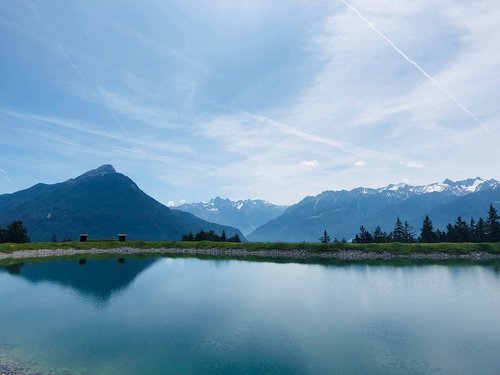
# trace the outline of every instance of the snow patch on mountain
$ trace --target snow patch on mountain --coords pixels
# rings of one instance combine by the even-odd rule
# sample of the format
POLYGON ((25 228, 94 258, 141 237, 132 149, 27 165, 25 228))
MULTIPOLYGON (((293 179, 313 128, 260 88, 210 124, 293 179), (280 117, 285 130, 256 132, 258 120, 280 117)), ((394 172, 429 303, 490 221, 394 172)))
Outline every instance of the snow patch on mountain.
POLYGON ((375 190, 379 192, 390 192, 408 195, 412 195, 414 194, 419 195, 431 193, 440 193, 445 192, 453 195, 457 197, 476 192, 482 189, 489 188, 497 188, 500 186, 500 182, 493 179, 489 180, 485 180, 477 176, 476 178, 459 181, 454 181, 447 179, 441 182, 420 186, 414 186, 402 183, 396 185, 392 184, 386 186, 375 190))

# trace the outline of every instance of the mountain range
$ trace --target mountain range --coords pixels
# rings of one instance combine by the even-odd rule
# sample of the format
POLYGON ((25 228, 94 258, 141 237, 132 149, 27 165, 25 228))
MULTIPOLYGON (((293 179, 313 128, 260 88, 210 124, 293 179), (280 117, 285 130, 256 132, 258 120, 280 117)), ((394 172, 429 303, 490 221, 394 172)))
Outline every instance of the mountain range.
POLYGON ((435 228, 444 229, 448 223, 453 223, 459 215, 464 219, 485 217, 490 204, 500 208, 500 182, 494 179, 486 180, 479 177, 458 181, 446 180, 442 182, 419 186, 404 184, 393 184, 377 189, 360 187, 351 190, 325 191, 315 196, 308 196, 292 206, 279 206, 260 200, 247 200, 233 201, 218 197, 205 203, 184 204, 174 209, 167 207, 146 194, 128 177, 118 172, 110 165, 105 165, 58 184, 38 184, 16 193, 0 195, 0 226, 4 227, 16 219, 23 221, 33 241, 50 241, 54 233, 57 239, 77 239, 80 233, 88 233, 90 239, 116 238, 118 233, 125 232, 128 239, 155 240, 179 240, 184 233, 212 230, 219 234, 224 230, 228 237, 237 234, 244 240, 243 232, 250 241, 316 242, 326 229, 331 238, 351 240, 362 225, 372 232, 378 224, 384 231, 391 232, 397 217, 413 226, 417 235, 426 214, 430 215, 435 228))
POLYGON ((421 186, 414 186, 406 184, 389 185, 378 189, 360 187, 349 191, 325 191, 316 196, 310 196, 291 206, 280 216, 262 225, 246 237, 251 241, 286 241, 290 242, 317 241, 325 229, 332 237, 351 239, 358 231, 362 224, 372 232, 378 224, 384 231, 392 231, 397 216, 406 221, 417 231, 421 227, 423 218, 428 214, 431 218, 435 227, 443 229, 448 223, 454 222, 458 215, 467 220, 471 217, 485 217, 491 202, 498 207, 500 203, 500 182, 494 179, 486 180, 478 177, 459 181, 452 181, 447 179, 442 182, 421 186))
POLYGON ((221 224, 230 225, 240 229, 245 235, 253 231, 258 227, 279 216, 286 210, 287 206, 280 206, 272 204, 263 200, 250 200, 252 199, 234 201, 217 197, 208 202, 190 203, 183 204, 175 208, 188 212, 205 220, 221 224))
POLYGON ((219 234, 224 230, 228 237, 238 234, 242 240, 244 237, 240 231, 232 227, 208 222, 186 212, 169 208, 147 195, 128 177, 118 172, 110 165, 104 165, 79 176, 60 183, 50 185, 41 183, 16 193, 0 195, 0 226, 4 227, 14 220, 23 220, 32 241, 50 241, 54 233, 59 240, 68 239, 78 239, 80 233, 89 233, 89 239, 116 239, 119 233, 126 233, 128 239, 152 240, 180 240, 184 233, 212 230, 219 234))

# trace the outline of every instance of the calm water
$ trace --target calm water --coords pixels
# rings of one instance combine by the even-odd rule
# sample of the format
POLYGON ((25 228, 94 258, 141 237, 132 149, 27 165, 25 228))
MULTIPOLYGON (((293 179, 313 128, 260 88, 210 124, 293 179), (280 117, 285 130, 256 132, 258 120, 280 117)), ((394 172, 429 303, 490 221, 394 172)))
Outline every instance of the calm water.
POLYGON ((0 268, 0 365, 21 366, 23 372, 95 374, 432 374, 500 374, 500 262, 484 265, 393 265, 337 264, 321 265, 212 260, 188 258, 127 258, 123 263, 113 260, 88 260, 84 266, 76 260, 29 263, 0 268))

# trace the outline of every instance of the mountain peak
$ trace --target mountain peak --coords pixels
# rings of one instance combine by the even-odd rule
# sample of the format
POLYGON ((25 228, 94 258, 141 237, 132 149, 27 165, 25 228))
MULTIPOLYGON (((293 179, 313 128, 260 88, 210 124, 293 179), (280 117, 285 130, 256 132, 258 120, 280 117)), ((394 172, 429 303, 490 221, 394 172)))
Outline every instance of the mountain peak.
POLYGON ((85 178, 90 177, 101 176, 106 174, 117 173, 113 166, 109 164, 105 164, 97 168, 86 172, 78 177, 76 178, 85 178))
POLYGON ((444 180, 443 179, 443 184, 447 185, 451 185, 454 184, 454 181, 451 180, 447 178, 444 180))

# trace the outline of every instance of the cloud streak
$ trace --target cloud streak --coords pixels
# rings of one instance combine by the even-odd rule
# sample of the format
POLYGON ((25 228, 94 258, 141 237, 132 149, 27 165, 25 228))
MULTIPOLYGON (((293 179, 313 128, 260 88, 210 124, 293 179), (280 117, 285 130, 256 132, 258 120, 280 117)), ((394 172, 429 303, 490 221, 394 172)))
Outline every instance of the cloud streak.
POLYGON ((10 182, 11 181, 8 174, 4 169, 0 169, 0 172, 4 177, 7 182, 10 182))
POLYGON ((390 39, 383 33, 371 22, 355 7, 345 0, 340 0, 350 9, 355 12, 358 17, 365 23, 380 37, 396 51, 401 56, 412 65, 439 89, 445 94, 463 111, 485 130, 489 133, 493 134, 491 130, 470 110, 448 90, 439 82, 422 68, 416 61, 412 59, 404 52, 390 39))
POLYGON ((302 160, 304 161, 300 161, 299 165, 305 167, 317 167, 318 165, 318 161, 316 160, 302 160))

